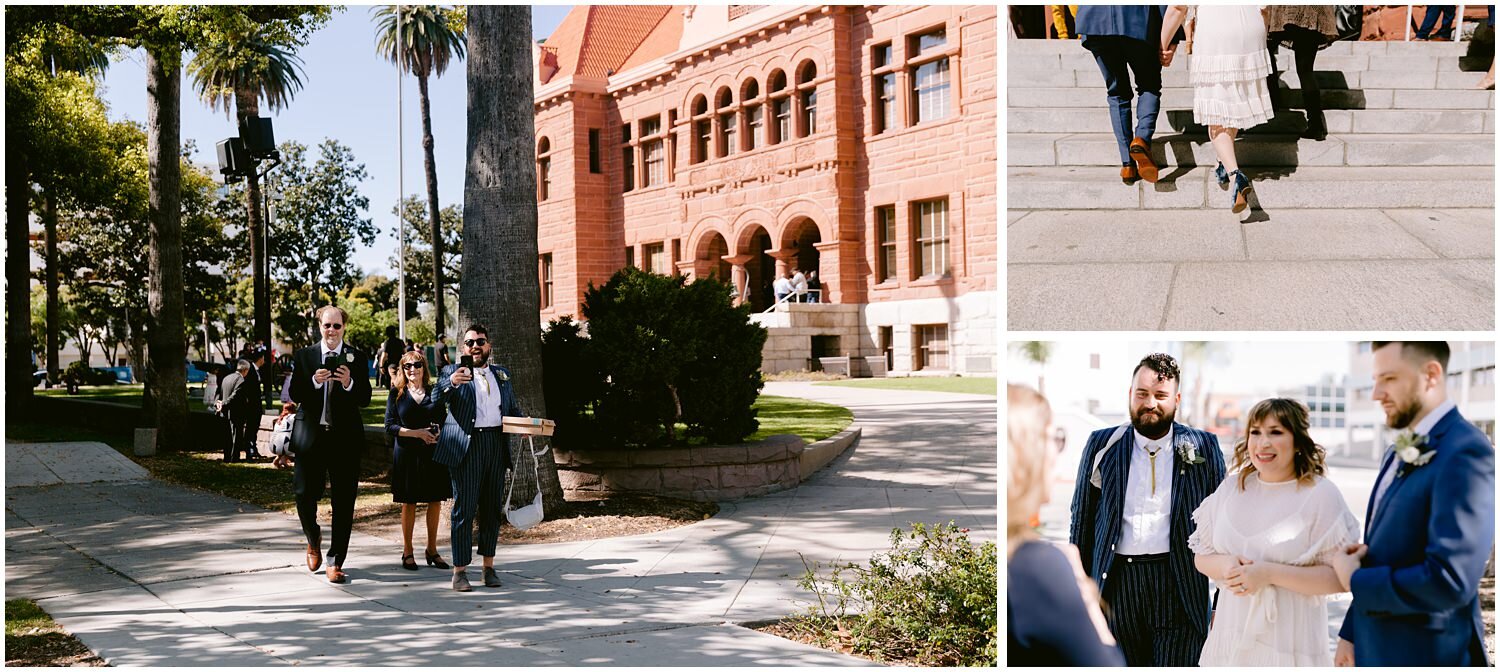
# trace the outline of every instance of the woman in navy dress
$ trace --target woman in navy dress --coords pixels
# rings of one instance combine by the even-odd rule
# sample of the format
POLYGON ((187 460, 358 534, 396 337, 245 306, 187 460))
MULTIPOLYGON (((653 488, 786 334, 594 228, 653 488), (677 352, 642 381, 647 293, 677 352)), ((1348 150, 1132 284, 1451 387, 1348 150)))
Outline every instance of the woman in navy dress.
POLYGON ((1012 384, 1008 386, 1009 479, 1007 513, 1008 556, 1007 561, 1008 666, 1020 667, 1053 666, 1122 666, 1126 663, 1110 632, 1099 604, 1098 589, 1083 571, 1076 546, 1050 543, 1038 538, 1030 523, 1047 499, 1054 456, 1060 442, 1050 438, 1051 411, 1045 399, 1032 389, 1012 384))
POLYGON ((403 355, 393 377, 385 415, 386 434, 395 437, 394 456, 390 478, 393 500, 402 505, 403 568, 417 571, 412 542, 417 504, 426 503, 426 563, 444 570, 450 568, 436 550, 443 501, 452 497, 449 469, 431 459, 446 409, 433 393, 426 360, 422 353, 412 350, 403 355))

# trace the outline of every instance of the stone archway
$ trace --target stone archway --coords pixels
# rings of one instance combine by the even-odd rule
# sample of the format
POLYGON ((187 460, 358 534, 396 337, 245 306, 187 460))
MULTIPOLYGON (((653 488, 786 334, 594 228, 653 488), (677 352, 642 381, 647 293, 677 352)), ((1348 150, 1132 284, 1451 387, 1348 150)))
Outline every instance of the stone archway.
POLYGON ((820 269, 820 252, 815 246, 822 241, 820 230, 811 219, 803 218, 792 223, 786 230, 781 248, 792 253, 790 264, 793 270, 805 272, 820 269))
POLYGON ((743 229, 737 237, 735 265, 743 265, 745 282, 743 286, 745 295, 753 310, 760 311, 770 307, 774 301, 772 287, 777 272, 777 261, 769 252, 774 248, 773 241, 770 235, 763 226, 756 224, 743 229))
POLYGON ((729 254, 729 249, 725 238, 716 231, 711 231, 700 240, 694 258, 694 276, 699 277, 715 277, 722 282, 729 283, 733 282, 732 265, 725 259, 729 254))

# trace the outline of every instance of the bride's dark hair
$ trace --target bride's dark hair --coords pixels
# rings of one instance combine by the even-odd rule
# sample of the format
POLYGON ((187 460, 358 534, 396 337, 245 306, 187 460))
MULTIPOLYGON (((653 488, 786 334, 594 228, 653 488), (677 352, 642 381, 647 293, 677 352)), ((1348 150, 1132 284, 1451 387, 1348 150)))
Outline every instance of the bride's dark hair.
POLYGON ((1242 491, 1250 475, 1256 471, 1249 457, 1249 432, 1264 422, 1266 418, 1274 416, 1280 425, 1291 432, 1294 446, 1293 463, 1294 479, 1306 484, 1313 484, 1315 476, 1326 474, 1325 450, 1314 441, 1309 432, 1309 410, 1298 400, 1282 398, 1273 398, 1260 401, 1249 411, 1244 436, 1237 442, 1233 455, 1231 470, 1239 472, 1239 486, 1242 491))

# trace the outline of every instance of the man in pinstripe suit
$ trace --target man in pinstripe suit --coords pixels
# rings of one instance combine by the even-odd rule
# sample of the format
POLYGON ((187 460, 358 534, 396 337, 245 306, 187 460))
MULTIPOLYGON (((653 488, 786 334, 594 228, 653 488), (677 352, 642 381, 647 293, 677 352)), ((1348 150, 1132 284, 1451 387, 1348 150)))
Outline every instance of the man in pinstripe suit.
POLYGON ((1178 364, 1167 354, 1148 354, 1135 369, 1129 397, 1130 425, 1094 431, 1086 444, 1073 499, 1070 541, 1078 547, 1085 570, 1101 588, 1109 610, 1109 625, 1131 666, 1196 666, 1207 634, 1211 609, 1207 578, 1196 570, 1187 540, 1193 530, 1192 513, 1225 477, 1225 464, 1215 435, 1173 422, 1180 399, 1178 364))
POLYGON ((486 327, 477 324, 469 327, 460 342, 461 352, 472 358, 473 369, 459 364, 444 367, 435 386, 437 398, 448 407, 448 415, 433 455, 433 460, 449 467, 453 485, 454 498, 451 517, 451 537, 453 560, 453 589, 462 592, 473 590, 465 572, 473 554, 473 528, 477 513, 479 532, 479 552, 483 559, 483 582, 486 587, 499 587, 501 583, 493 566, 498 541, 505 474, 511 463, 507 437, 501 429, 503 416, 525 416, 510 385, 508 370, 488 362, 491 351, 486 327))

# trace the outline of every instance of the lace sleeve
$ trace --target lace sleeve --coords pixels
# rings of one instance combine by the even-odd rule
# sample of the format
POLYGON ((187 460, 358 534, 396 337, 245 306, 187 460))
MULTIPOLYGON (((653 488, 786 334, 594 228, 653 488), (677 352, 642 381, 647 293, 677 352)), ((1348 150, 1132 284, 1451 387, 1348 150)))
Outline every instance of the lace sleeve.
POLYGON ((1319 484, 1326 491, 1319 494, 1317 515, 1309 537, 1310 545, 1292 564, 1303 566, 1329 564, 1332 557, 1340 553, 1345 546, 1359 542, 1361 533, 1359 521, 1349 510, 1341 494, 1331 482, 1326 480, 1319 484))
MULTIPOLYGON (((1194 554, 1215 554, 1221 552, 1213 545, 1213 531, 1216 521, 1219 501, 1222 497, 1222 484, 1221 487, 1202 501, 1192 514, 1194 528, 1188 539, 1188 547, 1194 554)), ((1223 482, 1228 483, 1229 478, 1223 482)))

